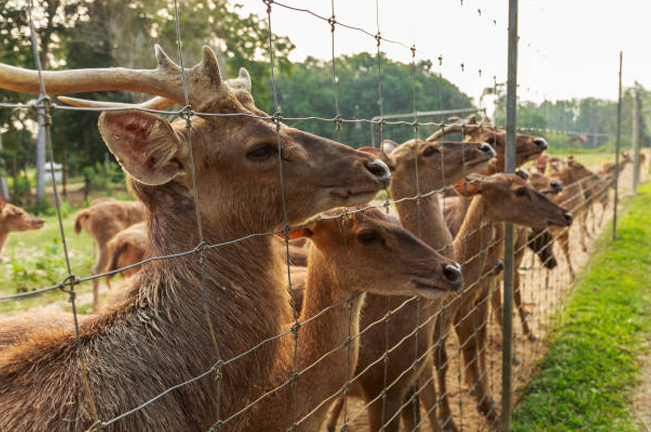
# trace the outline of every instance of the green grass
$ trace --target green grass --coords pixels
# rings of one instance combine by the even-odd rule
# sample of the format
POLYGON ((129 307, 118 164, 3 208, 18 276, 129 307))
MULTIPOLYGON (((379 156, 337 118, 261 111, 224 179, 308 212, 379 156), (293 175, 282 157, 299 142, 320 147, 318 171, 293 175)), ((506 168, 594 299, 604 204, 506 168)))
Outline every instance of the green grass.
MULTIPOLYGON (((42 230, 12 233, 4 247, 0 261, 0 295, 8 295, 32 290, 56 284, 65 278, 67 273, 57 216, 45 216, 46 224, 42 230)), ((91 238, 84 232, 75 236, 73 228, 75 209, 70 209, 63 221, 72 271, 79 277, 88 276, 94 260, 93 244, 91 238)), ((56 290, 49 293, 26 297, 18 300, 0 301, 0 313, 27 309, 32 307, 66 299, 68 295, 60 291, 56 290)), ((87 290, 90 285, 86 284, 81 287, 87 290)))
POLYGON ((513 431, 632 431, 643 430, 630 413, 631 393, 638 379, 639 367, 636 358, 641 354, 644 343, 651 335, 651 185, 643 185, 621 219, 616 242, 610 241, 610 233, 603 233, 599 251, 592 258, 589 266, 577 282, 559 327, 550 336, 549 351, 539 364, 532 380, 521 392, 522 399, 513 416, 513 431))

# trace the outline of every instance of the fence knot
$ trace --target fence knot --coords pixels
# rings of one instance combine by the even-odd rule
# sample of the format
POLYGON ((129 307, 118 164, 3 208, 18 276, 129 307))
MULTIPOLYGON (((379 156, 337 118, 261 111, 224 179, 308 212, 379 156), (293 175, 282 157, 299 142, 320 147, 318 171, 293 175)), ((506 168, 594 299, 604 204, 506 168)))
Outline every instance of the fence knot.
POLYGON ((225 363, 222 359, 219 359, 212 367, 210 370, 211 373, 215 373, 215 378, 218 382, 222 377, 222 370, 225 363))
POLYGON ((337 23, 335 19, 335 15, 334 14, 329 18, 328 18, 327 22, 330 24, 331 28, 331 32, 335 33, 335 27, 336 23, 337 23))
POLYGON ((280 112, 276 112, 272 117, 271 115, 271 120, 275 123, 277 131, 278 130, 280 129, 280 125, 282 121, 283 118, 280 112))
POLYGON ((191 118, 193 114, 193 113, 192 109, 190 105, 185 105, 179 112, 179 116, 185 120, 186 122, 186 128, 190 128, 192 124, 191 118))
POLYGON ((335 125, 336 132, 339 133, 341 128, 341 116, 342 115, 338 114, 334 117, 333 121, 335 125))
POLYGON ((412 52, 412 57, 415 57, 416 55, 416 48, 415 44, 410 47, 410 51, 412 52))
POLYGON ((274 2, 274 0, 263 0, 263 3, 267 5, 267 9, 266 10, 267 14, 270 14, 271 12, 271 6, 274 2))
POLYGON ((378 33, 373 37, 376 39, 377 47, 379 48, 382 39, 381 34, 378 30, 378 33))
POLYGON ((51 110, 52 102, 50 96, 46 94, 40 94, 35 103, 31 104, 32 108, 36 110, 38 116, 43 118, 43 126, 47 127, 52 125, 51 110))
POLYGON ((69 297, 68 301, 72 303, 76 298, 76 293, 74 290, 74 285, 79 283, 81 281, 73 274, 68 274, 59 285, 59 289, 63 292, 68 293, 69 297), (68 286, 71 288, 67 289, 64 287, 68 286))

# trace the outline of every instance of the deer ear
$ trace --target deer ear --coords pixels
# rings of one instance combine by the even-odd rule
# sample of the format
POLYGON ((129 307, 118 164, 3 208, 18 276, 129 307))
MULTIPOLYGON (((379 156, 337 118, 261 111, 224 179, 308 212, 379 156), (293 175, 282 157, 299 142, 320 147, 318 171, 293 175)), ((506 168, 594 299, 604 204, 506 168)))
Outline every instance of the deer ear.
POLYGON ((387 154, 390 154, 399 147, 399 144, 391 140, 385 139, 382 143, 382 147, 383 151, 387 154))
POLYGON ((120 164, 127 173, 142 183, 150 185, 160 185, 168 182, 184 171, 184 165, 187 152, 170 124, 165 120, 153 114, 134 110, 117 112, 103 112, 99 119, 99 130, 103 139, 120 164))
MULTIPOLYGON (((297 228, 289 230, 288 236, 290 241, 295 240, 302 238, 309 238, 314 234, 309 228, 305 227, 297 228)), ((281 232, 276 234, 279 238, 285 239, 285 232, 281 232)))
POLYGON ((482 191, 483 176, 479 175, 471 175, 453 184, 454 189, 458 195, 465 197, 471 197, 481 193, 482 191))

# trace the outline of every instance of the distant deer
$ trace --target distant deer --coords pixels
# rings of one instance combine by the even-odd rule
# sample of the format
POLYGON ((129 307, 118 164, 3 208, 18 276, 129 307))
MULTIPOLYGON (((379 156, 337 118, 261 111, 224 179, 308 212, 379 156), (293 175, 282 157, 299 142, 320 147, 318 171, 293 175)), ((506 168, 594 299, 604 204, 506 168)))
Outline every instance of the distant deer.
MULTIPOLYGON (((527 314, 522 301, 521 288, 521 278, 518 270, 523 260, 528 245, 539 257, 543 266, 548 269, 556 268, 557 263, 553 254, 552 241, 550 234, 545 235, 546 229, 515 226, 515 232, 513 269, 514 267, 513 291, 515 307, 519 315, 524 335, 534 342, 536 338, 532 332, 526 318, 527 314)), ((537 172, 529 173, 521 168, 517 173, 526 180, 539 192, 549 198, 558 194, 563 190, 562 182, 550 178, 537 172)), ((494 315, 498 325, 502 326, 501 289, 493 289, 492 294, 492 304, 494 315)))
MULTIPOLYGON (((436 315, 440 310, 441 300, 434 302, 417 302, 412 298, 388 298, 367 294, 360 325, 363 332, 360 336, 361 348, 355 375, 361 374, 351 386, 351 395, 363 397, 368 405, 371 431, 398 431, 401 409, 411 388, 419 382, 429 384, 423 390, 427 402, 433 406, 436 398, 431 365, 431 356, 436 315), (389 351, 386 366, 386 389, 385 384, 385 364, 382 360, 388 347, 389 351), (391 320, 388 325, 383 319, 391 310, 391 320), (377 398, 386 390, 386 399, 377 398), (398 311, 392 310, 406 302, 398 311), (420 326, 416 335, 414 328, 420 326)), ((431 193, 462 178, 466 174, 485 167, 496 153, 489 145, 482 143, 464 143, 417 141, 413 140, 400 145, 390 141, 383 142, 383 150, 367 148, 363 150, 384 158, 392 171, 392 182, 390 190, 403 226, 431 247, 447 256, 453 256, 449 247, 451 240, 443 221, 438 193, 431 193), (423 196, 418 199, 405 199, 417 197, 418 185, 423 196)), ((344 402, 340 399, 328 423, 329 430, 334 429, 344 402)), ((413 421, 413 415, 405 410, 403 418, 409 429, 413 421)), ((429 415, 430 422, 436 423, 436 415, 433 409, 429 415)))
MULTIPOLYGON (((119 201, 112 198, 105 198, 94 201, 88 208, 82 210, 75 215, 74 228, 76 234, 80 234, 82 228, 94 239, 96 261, 92 268, 93 275, 103 272, 110 260, 108 244, 113 237, 121 231, 134 224, 144 221, 146 210, 142 203, 135 201, 119 201)), ((99 279, 93 279, 93 309, 97 312, 99 297, 99 279)))
MULTIPOLYGON (((143 260, 146 255, 146 246, 147 240, 146 225, 143 221, 132 225, 121 231, 111 238, 106 247, 109 258, 106 266, 100 271, 105 272, 111 272, 137 263, 143 260)), ((140 266, 120 271, 121 277, 126 278, 136 273, 140 270, 140 266)), ((114 275, 108 275, 106 279, 108 285, 114 275)))
MULTIPOLYGON (((308 261, 307 275, 299 320, 302 324, 298 340, 297 369, 300 374, 295 391, 294 417, 298 431, 318 431, 328 411, 331 400, 340 395, 344 385, 354 374, 360 346, 359 329, 360 312, 366 295, 395 296, 415 295, 429 299, 439 298, 462 287, 461 274, 457 264, 436 252, 376 208, 350 214, 342 219, 322 219, 290 232, 292 238, 307 237, 312 240, 308 261), (345 346, 349 336, 353 336, 349 352, 345 346), (317 319, 305 322, 320 314, 317 319)), ((249 431, 287 431, 291 425, 292 386, 286 386, 254 405, 249 431)), ((294 369, 294 335, 290 334, 282 339, 286 347, 275 363, 273 373, 276 387, 290 379, 294 369)), ((340 215, 343 209, 328 212, 327 216, 340 215)))
MULTIPOLYGON (((455 186, 455 190, 464 197, 473 199, 455 238, 455 256, 461 263, 466 287, 449 308, 454 314, 451 323, 442 323, 442 330, 452 323, 459 337, 459 343, 464 359, 467 381, 472 385, 479 409, 488 420, 498 422, 498 416, 488 391, 487 374, 485 367, 486 328, 488 317, 488 296, 493 285, 492 279, 486 276, 492 272, 492 268, 486 268, 486 263, 494 263, 503 256, 503 223, 508 222, 525 226, 542 228, 552 226, 565 227, 572 223, 572 217, 562 208, 551 201, 516 174, 497 173, 490 176, 472 174, 455 186)), ((455 430, 448 405, 442 403, 442 420, 447 428, 455 430)), ((439 361, 448 361, 445 353, 441 349, 439 361)), ((447 329, 442 334, 447 335, 447 329)))
POLYGON ((0 255, 8 237, 10 232, 16 232, 41 229, 44 225, 45 221, 42 219, 28 213, 21 208, 8 203, 4 199, 0 197, 0 255))
MULTIPOLYGON (((247 430, 248 416, 234 415, 268 389, 276 360, 281 356, 281 341, 273 340, 292 320, 285 272, 269 236, 254 236, 227 246, 206 249, 203 268, 197 253, 149 263, 139 274, 140 285, 131 290, 122 306, 81 323, 81 346, 93 404, 84 385, 73 331, 33 333, 29 341, 3 350, 0 361, 0 430, 25 431, 80 431, 88 429, 98 418, 105 422, 140 405, 169 388, 211 370, 218 361, 240 357, 222 367, 219 387, 212 373, 118 420, 112 427, 127 431, 163 429, 167 431, 208 430, 217 420, 231 417, 224 427, 237 432, 247 430)), ((250 93, 231 91, 222 79, 215 53, 205 46, 202 63, 185 71, 189 102, 194 112, 225 115, 192 115, 191 135, 184 118, 171 123, 159 116, 138 110, 106 111, 99 116, 99 129, 105 143, 128 174, 129 186, 148 213, 146 222, 152 257, 194 250, 199 243, 197 212, 201 218, 204 242, 212 244, 274 230, 285 223, 296 224, 329 208, 364 204, 390 183, 390 173, 385 164, 374 157, 338 143, 275 122, 255 106, 250 93), (284 190, 280 182, 280 162, 284 178, 284 190), (195 165, 190 162, 190 147, 195 165)), ((157 70, 135 70, 119 68, 43 72, 46 90, 53 94, 116 89, 146 92, 180 105, 186 105, 180 68, 157 47, 157 70)), ((35 72, 0 64, 0 87, 16 91, 39 92, 38 78, 35 72)))

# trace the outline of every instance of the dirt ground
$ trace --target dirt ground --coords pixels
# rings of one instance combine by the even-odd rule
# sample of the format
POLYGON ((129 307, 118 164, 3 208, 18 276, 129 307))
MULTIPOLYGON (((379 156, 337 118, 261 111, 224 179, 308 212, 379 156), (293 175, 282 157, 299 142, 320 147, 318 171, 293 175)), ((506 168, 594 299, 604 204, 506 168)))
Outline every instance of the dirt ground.
MULTIPOLYGON (((545 337, 548 328, 556 326, 559 314, 555 313, 562 309, 572 282, 565 258, 559 246, 555 243, 554 254, 558 262, 558 267, 551 271, 542 268, 538 259, 531 252, 527 251, 520 270, 522 295, 524 309, 528 312, 527 321, 537 339, 532 341, 523 335, 519 317, 516 312, 513 319, 514 341, 513 387, 517 405, 517 390, 525 384, 531 375, 537 361, 544 355, 546 347, 545 337)), ((461 431, 479 431, 496 429, 475 409, 476 401, 463 376, 463 365, 460 361, 460 352, 456 336, 449 336, 447 344, 447 351, 451 361, 447 377, 447 385, 455 423, 461 431)), ((611 191, 610 196, 611 203, 606 209, 600 226, 598 222, 603 211, 600 204, 596 204, 594 216, 590 214, 587 220, 588 231, 592 237, 586 239, 587 251, 583 251, 579 241, 580 236, 578 224, 574 224, 570 232, 571 254, 572 264, 578 276, 587 263, 594 248, 594 241, 602 230, 610 229, 613 195, 611 191)), ((501 327, 497 325, 492 312, 488 323, 489 345, 486 352, 487 373, 490 384, 490 393, 499 410, 501 406, 501 327)), ((349 423, 347 430, 354 431, 368 431, 368 417, 361 399, 350 398, 347 404, 347 419, 355 419, 349 423)), ((651 383, 647 382, 636 403, 640 419, 645 419, 648 431, 651 424, 651 383)), ((628 166, 620 178, 620 196, 630 195, 632 188, 632 167, 628 166)), ((431 430, 428 420, 423 421, 423 430, 431 430)), ((338 428, 343 427, 343 412, 339 419, 338 428)), ((648 366, 647 375, 651 382, 651 370, 648 366)), ((420 416, 425 419, 427 414, 423 411, 420 416)), ((642 179, 646 181, 646 173, 642 179)))

